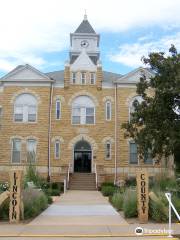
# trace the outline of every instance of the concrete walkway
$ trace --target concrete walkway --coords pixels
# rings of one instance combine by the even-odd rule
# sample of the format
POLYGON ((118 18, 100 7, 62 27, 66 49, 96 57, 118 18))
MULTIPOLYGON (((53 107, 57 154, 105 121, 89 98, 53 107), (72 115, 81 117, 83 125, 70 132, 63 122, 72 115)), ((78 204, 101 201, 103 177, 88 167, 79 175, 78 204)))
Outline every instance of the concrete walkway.
MULTIPOLYGON (((139 224, 128 224, 108 202, 107 198, 103 197, 101 193, 96 191, 69 191, 66 193, 59 197, 50 207, 28 224, 8 225, 10 224, 0 224, 0 240, 4 237, 8 238, 9 237, 16 237, 12 239, 26 239, 26 237, 35 239, 36 237, 40 239, 52 239, 60 238, 71 239, 71 237, 79 237, 82 239, 86 239, 96 237, 96 240, 99 236, 102 240, 102 237, 116 239, 139 239, 135 233, 135 228, 140 226, 139 224)), ((152 230, 168 230, 168 224, 145 224, 141 226, 144 229, 150 230, 151 232, 148 236, 141 237, 141 239, 167 239, 163 233, 153 235, 152 230)), ((174 233, 180 234, 180 224, 173 224, 174 233)))

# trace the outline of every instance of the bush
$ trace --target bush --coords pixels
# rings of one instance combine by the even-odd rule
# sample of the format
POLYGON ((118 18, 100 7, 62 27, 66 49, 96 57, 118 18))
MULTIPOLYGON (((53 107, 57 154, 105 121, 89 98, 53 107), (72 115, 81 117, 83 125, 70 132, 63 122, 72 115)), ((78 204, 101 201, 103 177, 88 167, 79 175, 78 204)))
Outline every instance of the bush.
POLYGON ((47 196, 42 192, 44 191, 40 191, 37 189, 28 188, 23 191, 24 210, 24 215, 25 219, 31 218, 36 216, 39 214, 48 207, 48 200, 47 196))
POLYGON ((115 192, 117 193, 114 193, 111 199, 111 202, 114 207, 119 211, 120 210, 122 210, 123 206, 123 194, 119 192, 115 192))
POLYGON ((137 196, 136 191, 131 189, 127 189, 124 194, 123 205, 123 209, 125 217, 129 217, 128 218, 132 217, 136 217, 137 215, 137 196))
POLYGON ((103 182, 101 185, 101 187, 107 186, 111 186, 114 187, 114 183, 112 182, 103 182))
POLYGON ((149 214, 151 218, 157 222, 167 222, 168 218, 168 202, 164 194, 164 192, 158 191, 155 192, 157 193, 152 192, 150 193, 149 210, 149 214))
POLYGON ((9 218, 9 207, 10 199, 8 198, 0 207, 0 219, 3 220, 8 220, 9 218))
POLYGON ((114 186, 102 186, 101 191, 104 196, 112 196, 115 192, 117 188, 114 186))
POLYGON ((136 178, 134 177, 130 177, 125 180, 125 184, 127 187, 136 186, 136 178))

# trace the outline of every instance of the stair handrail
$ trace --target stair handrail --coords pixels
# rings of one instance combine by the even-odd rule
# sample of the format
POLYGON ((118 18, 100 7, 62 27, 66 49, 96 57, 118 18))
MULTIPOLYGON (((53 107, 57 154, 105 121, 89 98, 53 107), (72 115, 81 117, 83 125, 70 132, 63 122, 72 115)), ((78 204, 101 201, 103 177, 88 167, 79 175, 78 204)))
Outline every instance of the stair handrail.
POLYGON ((96 189, 98 189, 98 180, 97 167, 96 162, 94 165, 95 175, 96 185, 96 189))
POLYGON ((69 188, 69 184, 70 176, 70 171, 71 165, 70 162, 68 166, 67 177, 67 188, 69 188))
POLYGON ((172 223, 171 212, 171 208, 172 208, 178 220, 180 221, 180 215, 178 213, 171 200, 171 193, 167 192, 169 193, 165 193, 165 195, 169 203, 169 232, 168 230, 169 234, 168 237, 172 237, 172 223))

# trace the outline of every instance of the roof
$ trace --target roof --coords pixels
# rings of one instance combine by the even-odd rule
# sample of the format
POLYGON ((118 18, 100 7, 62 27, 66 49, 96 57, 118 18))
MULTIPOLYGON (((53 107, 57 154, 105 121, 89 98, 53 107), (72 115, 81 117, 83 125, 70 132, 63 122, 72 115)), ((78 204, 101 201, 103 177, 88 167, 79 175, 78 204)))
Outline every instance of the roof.
POLYGON ((75 33, 91 33, 96 34, 96 33, 90 24, 89 21, 84 19, 76 30, 75 33))
MULTIPOLYGON (((103 71, 103 82, 107 82, 111 83, 115 80, 116 80, 121 77, 123 76, 120 74, 110 72, 106 71, 103 71)), ((55 81, 63 83, 64 81, 64 70, 59 70, 61 71, 58 71, 46 73, 47 76, 53 78, 55 81)))

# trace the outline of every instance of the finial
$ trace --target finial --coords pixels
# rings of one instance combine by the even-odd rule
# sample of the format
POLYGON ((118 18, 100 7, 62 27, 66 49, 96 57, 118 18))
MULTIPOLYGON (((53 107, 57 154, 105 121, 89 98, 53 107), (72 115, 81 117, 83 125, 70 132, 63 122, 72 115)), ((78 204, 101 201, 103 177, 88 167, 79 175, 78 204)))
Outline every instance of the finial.
POLYGON ((87 19, 87 15, 86 10, 85 8, 84 20, 85 22, 87 19))

